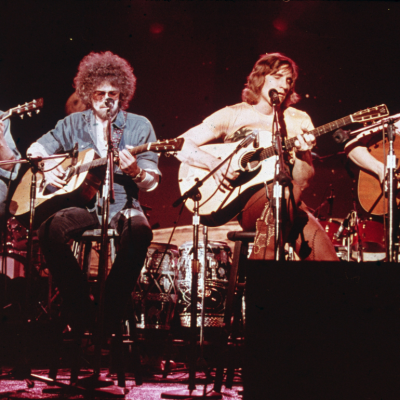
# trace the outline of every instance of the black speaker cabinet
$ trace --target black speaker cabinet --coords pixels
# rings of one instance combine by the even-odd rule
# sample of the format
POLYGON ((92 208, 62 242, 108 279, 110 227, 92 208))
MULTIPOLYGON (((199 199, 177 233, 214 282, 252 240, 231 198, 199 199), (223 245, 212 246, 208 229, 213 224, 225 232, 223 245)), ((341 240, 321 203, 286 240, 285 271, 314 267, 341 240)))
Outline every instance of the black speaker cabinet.
POLYGON ((329 400, 385 399, 400 399, 400 264, 382 263, 343 263, 250 261, 246 267, 246 329, 244 374, 244 400, 307 399, 329 400))

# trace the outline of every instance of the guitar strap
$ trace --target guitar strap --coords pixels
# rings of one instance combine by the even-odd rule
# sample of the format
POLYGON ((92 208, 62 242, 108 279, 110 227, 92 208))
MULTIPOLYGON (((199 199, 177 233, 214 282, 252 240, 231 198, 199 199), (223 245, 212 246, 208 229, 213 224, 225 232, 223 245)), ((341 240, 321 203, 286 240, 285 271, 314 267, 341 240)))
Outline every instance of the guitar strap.
MULTIPOLYGON (((111 141, 112 141, 114 156, 117 157, 118 157, 119 146, 123 133, 124 129, 115 128, 113 131, 111 141)), ((126 111, 123 111, 124 119, 124 126, 126 125, 127 113, 126 111)))

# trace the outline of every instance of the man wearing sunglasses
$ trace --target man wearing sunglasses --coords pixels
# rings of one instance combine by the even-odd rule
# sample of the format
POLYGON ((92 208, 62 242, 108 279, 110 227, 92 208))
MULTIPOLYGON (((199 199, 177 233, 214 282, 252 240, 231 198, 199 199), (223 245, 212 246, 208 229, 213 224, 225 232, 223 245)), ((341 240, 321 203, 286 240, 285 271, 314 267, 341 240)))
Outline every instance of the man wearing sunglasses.
MULTIPOLYGON (((152 125, 145 117, 125 112, 134 93, 136 80, 131 66, 127 61, 108 51, 104 53, 91 53, 81 60, 74 82, 77 95, 88 110, 71 114, 57 123, 55 128, 41 137, 28 149, 28 153, 43 156, 70 151, 77 142, 80 150, 93 149, 103 158, 107 153, 107 140, 106 135, 108 123, 106 100, 113 104, 110 108, 112 124, 112 139, 114 151, 118 156, 119 162, 114 167, 114 183, 115 201, 110 204, 109 222, 111 227, 118 230, 120 237, 120 247, 114 264, 106 282, 105 295, 105 318, 107 331, 111 332, 115 330, 123 316, 124 306, 128 299, 143 265, 152 237, 152 231, 138 200, 139 190, 148 191, 155 189, 159 182, 158 156, 151 152, 144 152, 135 157, 128 151, 130 147, 157 141, 152 125)), ((69 318, 67 322, 77 334, 81 334, 89 303, 89 295, 83 274, 70 249, 69 241, 79 237, 85 230, 99 228, 99 218, 95 201, 83 208, 73 207, 58 211, 41 225, 38 232, 40 244, 48 266, 60 291, 69 318)), ((66 183, 63 168, 57 167, 52 170, 44 173, 45 183, 61 189, 66 183)), ((56 162, 46 161, 45 170, 49 170, 56 162)))

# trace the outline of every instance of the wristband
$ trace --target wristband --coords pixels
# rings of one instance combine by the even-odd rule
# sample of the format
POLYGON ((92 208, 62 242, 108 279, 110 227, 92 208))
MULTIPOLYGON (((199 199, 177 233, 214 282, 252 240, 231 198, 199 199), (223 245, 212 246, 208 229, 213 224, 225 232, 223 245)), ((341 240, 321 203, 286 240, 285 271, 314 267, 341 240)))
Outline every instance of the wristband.
POLYGON ((139 180, 141 180, 141 175, 143 170, 139 167, 139 171, 137 175, 133 177, 132 178, 134 182, 135 180, 135 182, 139 180))

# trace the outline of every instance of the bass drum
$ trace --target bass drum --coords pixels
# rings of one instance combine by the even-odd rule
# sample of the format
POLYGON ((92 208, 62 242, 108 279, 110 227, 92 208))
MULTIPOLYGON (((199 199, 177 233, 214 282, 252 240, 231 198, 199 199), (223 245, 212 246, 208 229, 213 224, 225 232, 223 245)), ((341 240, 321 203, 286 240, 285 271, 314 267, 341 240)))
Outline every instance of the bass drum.
MULTIPOLYGON (((204 309, 205 318, 204 321, 204 327, 219 327, 223 326, 224 311, 231 263, 231 248, 224 242, 214 241, 208 243, 207 252, 207 264, 204 277, 204 243, 199 244, 198 256, 200 264, 200 271, 198 281, 197 306, 197 325, 199 328, 201 321, 201 308, 203 292, 203 283, 205 277, 204 294, 205 292, 204 309)), ((191 265, 193 250, 193 242, 186 242, 179 248, 178 277, 177 283, 179 291, 179 304, 178 304, 180 320, 183 327, 190 327, 191 311, 191 286, 192 278, 191 265)))
POLYGON ((383 224, 379 222, 371 220, 367 220, 359 222, 357 229, 353 236, 352 251, 351 255, 354 260, 359 261, 383 261, 386 257, 386 238, 383 224))
POLYGON ((0 272, 3 273, 12 279, 20 277, 25 277, 26 259, 26 252, 22 252, 18 253, 7 253, 5 260, 4 267, 3 265, 3 254, 0 254, 0 272), (3 272, 3 267, 5 270, 3 272))
POLYGON ((146 259, 135 287, 132 296, 134 302, 136 314, 136 327, 142 329, 148 329, 169 330, 178 298, 176 286, 176 275, 178 256, 178 248, 174 245, 169 245, 162 243, 152 243, 148 249, 146 259))

